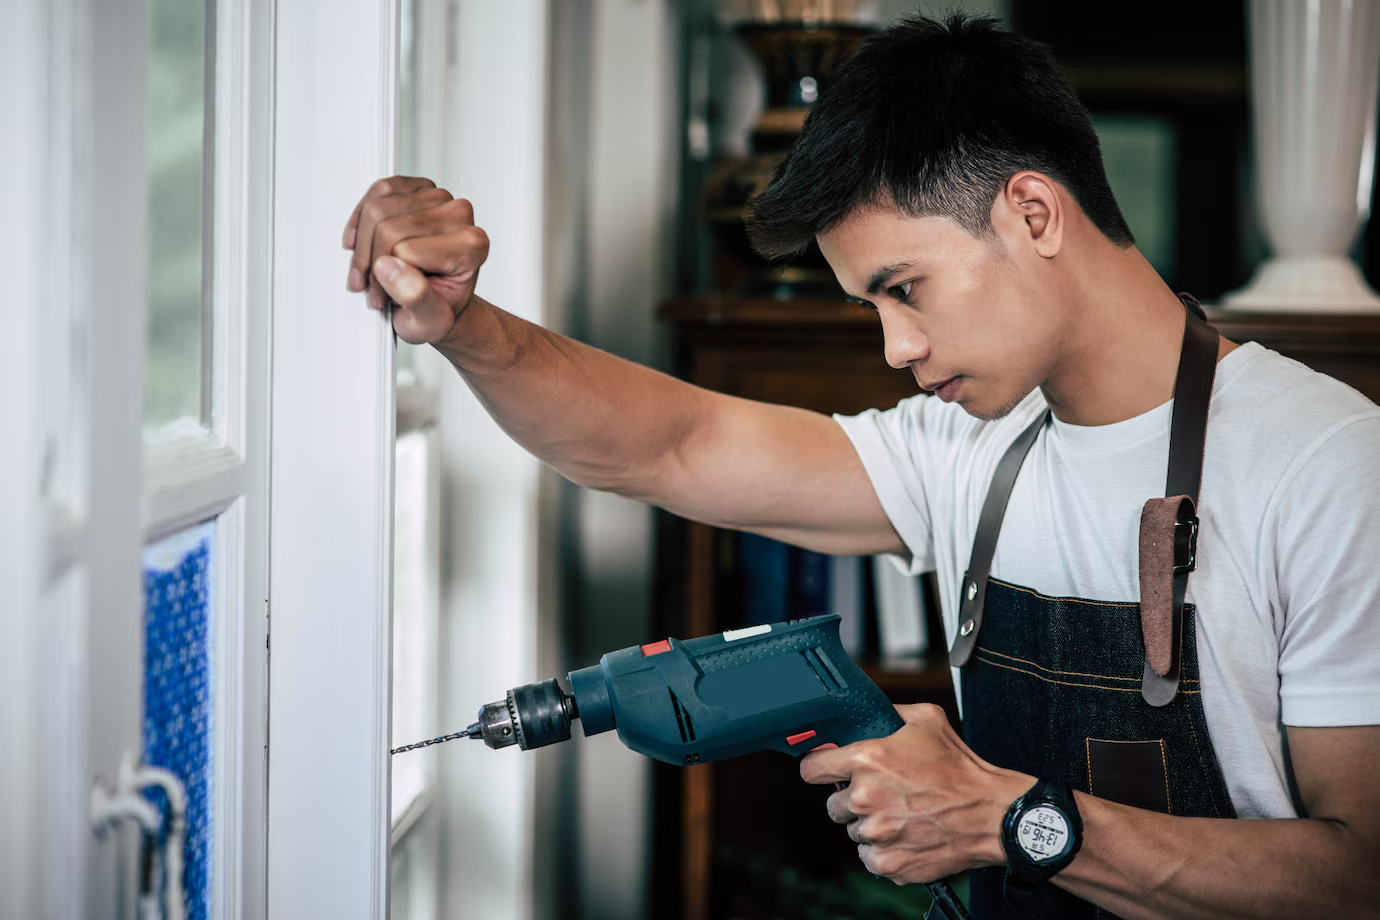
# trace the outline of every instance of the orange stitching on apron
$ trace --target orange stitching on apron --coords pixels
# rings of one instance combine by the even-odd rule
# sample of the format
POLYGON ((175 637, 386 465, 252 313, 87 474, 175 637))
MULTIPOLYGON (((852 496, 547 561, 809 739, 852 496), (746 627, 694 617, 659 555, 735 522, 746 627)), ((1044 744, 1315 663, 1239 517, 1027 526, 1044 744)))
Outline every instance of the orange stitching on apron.
MULTIPOLYGON (((1012 661, 1028 665, 1044 672, 1063 676, 1086 677, 1103 680, 1129 682, 1140 685, 1142 681, 1141 677, 1130 678, 1080 672, 1063 671, 1048 668, 1035 662, 984 648, 979 652, 990 655, 994 655, 1012 661)), ((1184 679, 1182 683, 1190 684, 1198 681, 1184 679)))
MULTIPOLYGON (((987 650, 979 649, 977 653, 977 658, 992 666, 1014 671, 1052 684, 1075 687, 1081 687, 1116 692, 1140 693, 1140 688, 1107 687, 1093 684, 1064 681, 1046 677, 1035 672, 983 658, 987 650)), ((1180 689, 1179 693, 1188 694, 1197 694, 1201 691, 1180 689)))
POLYGON ((1094 795, 1093 784, 1093 775, 1091 769, 1091 764, 1090 737, 1085 737, 1085 751, 1087 767, 1088 785, 1088 790, 1090 795, 1094 795))
POLYGON ((1165 744, 1163 739, 1159 739, 1159 745, 1160 745, 1165 782, 1166 802, 1169 814, 1173 815, 1172 804, 1172 800, 1168 778, 1167 759, 1167 754, 1165 748, 1165 744))

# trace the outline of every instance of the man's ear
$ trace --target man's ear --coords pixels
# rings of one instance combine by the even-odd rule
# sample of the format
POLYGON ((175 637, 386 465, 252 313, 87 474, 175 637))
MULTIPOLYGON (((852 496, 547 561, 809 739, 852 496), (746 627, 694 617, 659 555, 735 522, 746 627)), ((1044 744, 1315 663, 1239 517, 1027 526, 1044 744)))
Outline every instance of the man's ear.
POLYGON ((1053 182, 1046 175, 1031 171, 1023 171, 1011 177, 1006 184, 1000 197, 1009 223, 1016 228, 1042 258, 1053 258, 1062 249, 1062 238, 1065 226, 1064 220, 1063 197, 1053 182))

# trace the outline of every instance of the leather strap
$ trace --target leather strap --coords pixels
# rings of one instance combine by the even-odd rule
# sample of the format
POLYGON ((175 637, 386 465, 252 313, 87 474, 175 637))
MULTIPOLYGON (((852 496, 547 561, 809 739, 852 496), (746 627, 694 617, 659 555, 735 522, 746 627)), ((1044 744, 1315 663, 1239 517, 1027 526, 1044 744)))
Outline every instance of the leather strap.
MULTIPOLYGON (((1170 627, 1170 661, 1163 675, 1154 667, 1148 650, 1142 676, 1142 697, 1152 706, 1164 706, 1174 699, 1179 683, 1183 620, 1182 614, 1189 574, 1196 566, 1197 507, 1200 487, 1208 416, 1220 337, 1215 329, 1198 317, 1195 301, 1187 305, 1185 329, 1175 389, 1165 497, 1188 498, 1187 507, 1182 506, 1176 523, 1191 533, 1188 559, 1173 567, 1172 600, 1170 627)), ((1142 617, 1154 617, 1155 611, 1142 604, 1142 617)), ((1148 637, 1152 629, 1149 620, 1142 620, 1143 633, 1148 637)))
MULTIPOLYGON (((1201 477, 1208 412, 1218 348, 1218 332, 1205 322, 1205 315, 1195 298, 1180 294, 1185 306, 1185 330, 1175 385, 1166 496, 1187 497, 1196 506, 1201 477)), ((1005 511, 1022 463, 1051 414, 1047 410, 1012 443, 997 466, 981 512, 965 579, 962 584, 958 634, 950 651, 950 665, 960 668, 970 659, 980 633, 988 579, 1005 511)), ((1183 604, 1191 565, 1174 566, 1170 631, 1171 644, 1169 665, 1162 677, 1146 658, 1141 693, 1150 705, 1161 706, 1172 700, 1178 688, 1183 604)), ((1192 526, 1196 536, 1197 517, 1192 517, 1192 526)))
POLYGON ((968 661, 976 644, 982 621, 988 578, 1008 501, 1024 459, 1051 415, 1047 409, 1011 444, 997 466, 981 512, 966 577, 963 584, 958 633, 949 654, 950 666, 961 667, 968 661))

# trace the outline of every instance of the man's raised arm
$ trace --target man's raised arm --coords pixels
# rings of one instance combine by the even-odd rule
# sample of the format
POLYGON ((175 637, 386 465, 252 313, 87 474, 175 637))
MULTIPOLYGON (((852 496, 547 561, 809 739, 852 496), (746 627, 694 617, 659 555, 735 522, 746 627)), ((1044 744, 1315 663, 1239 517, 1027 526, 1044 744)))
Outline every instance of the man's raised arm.
POLYGON ((705 390, 559 335, 507 313, 473 294, 478 272, 488 254, 488 237, 474 223, 472 207, 424 179, 396 177, 376 182, 352 214, 342 240, 354 252, 347 287, 367 292, 372 308, 394 301, 393 324, 400 338, 412 344, 430 343, 446 356, 505 432, 573 482, 658 505, 694 520, 761 533, 824 552, 858 554, 902 550, 902 544, 882 510, 854 448, 830 417, 799 409, 744 400, 705 390))

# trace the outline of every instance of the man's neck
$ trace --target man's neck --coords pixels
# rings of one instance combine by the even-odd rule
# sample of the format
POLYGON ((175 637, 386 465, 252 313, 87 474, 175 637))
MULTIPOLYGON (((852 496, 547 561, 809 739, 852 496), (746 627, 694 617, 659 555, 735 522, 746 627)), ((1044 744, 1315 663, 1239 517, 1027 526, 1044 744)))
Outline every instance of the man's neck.
MULTIPOLYGON (((1136 249, 1121 250, 1104 240, 1094 258, 1083 259, 1077 269, 1066 271, 1066 303, 1070 311, 1069 336, 1042 388, 1053 413, 1063 422, 1087 426, 1112 424, 1150 411, 1173 397, 1185 322, 1185 308, 1180 300, 1136 249)), ((1218 359, 1236 346, 1223 340, 1218 359)))

